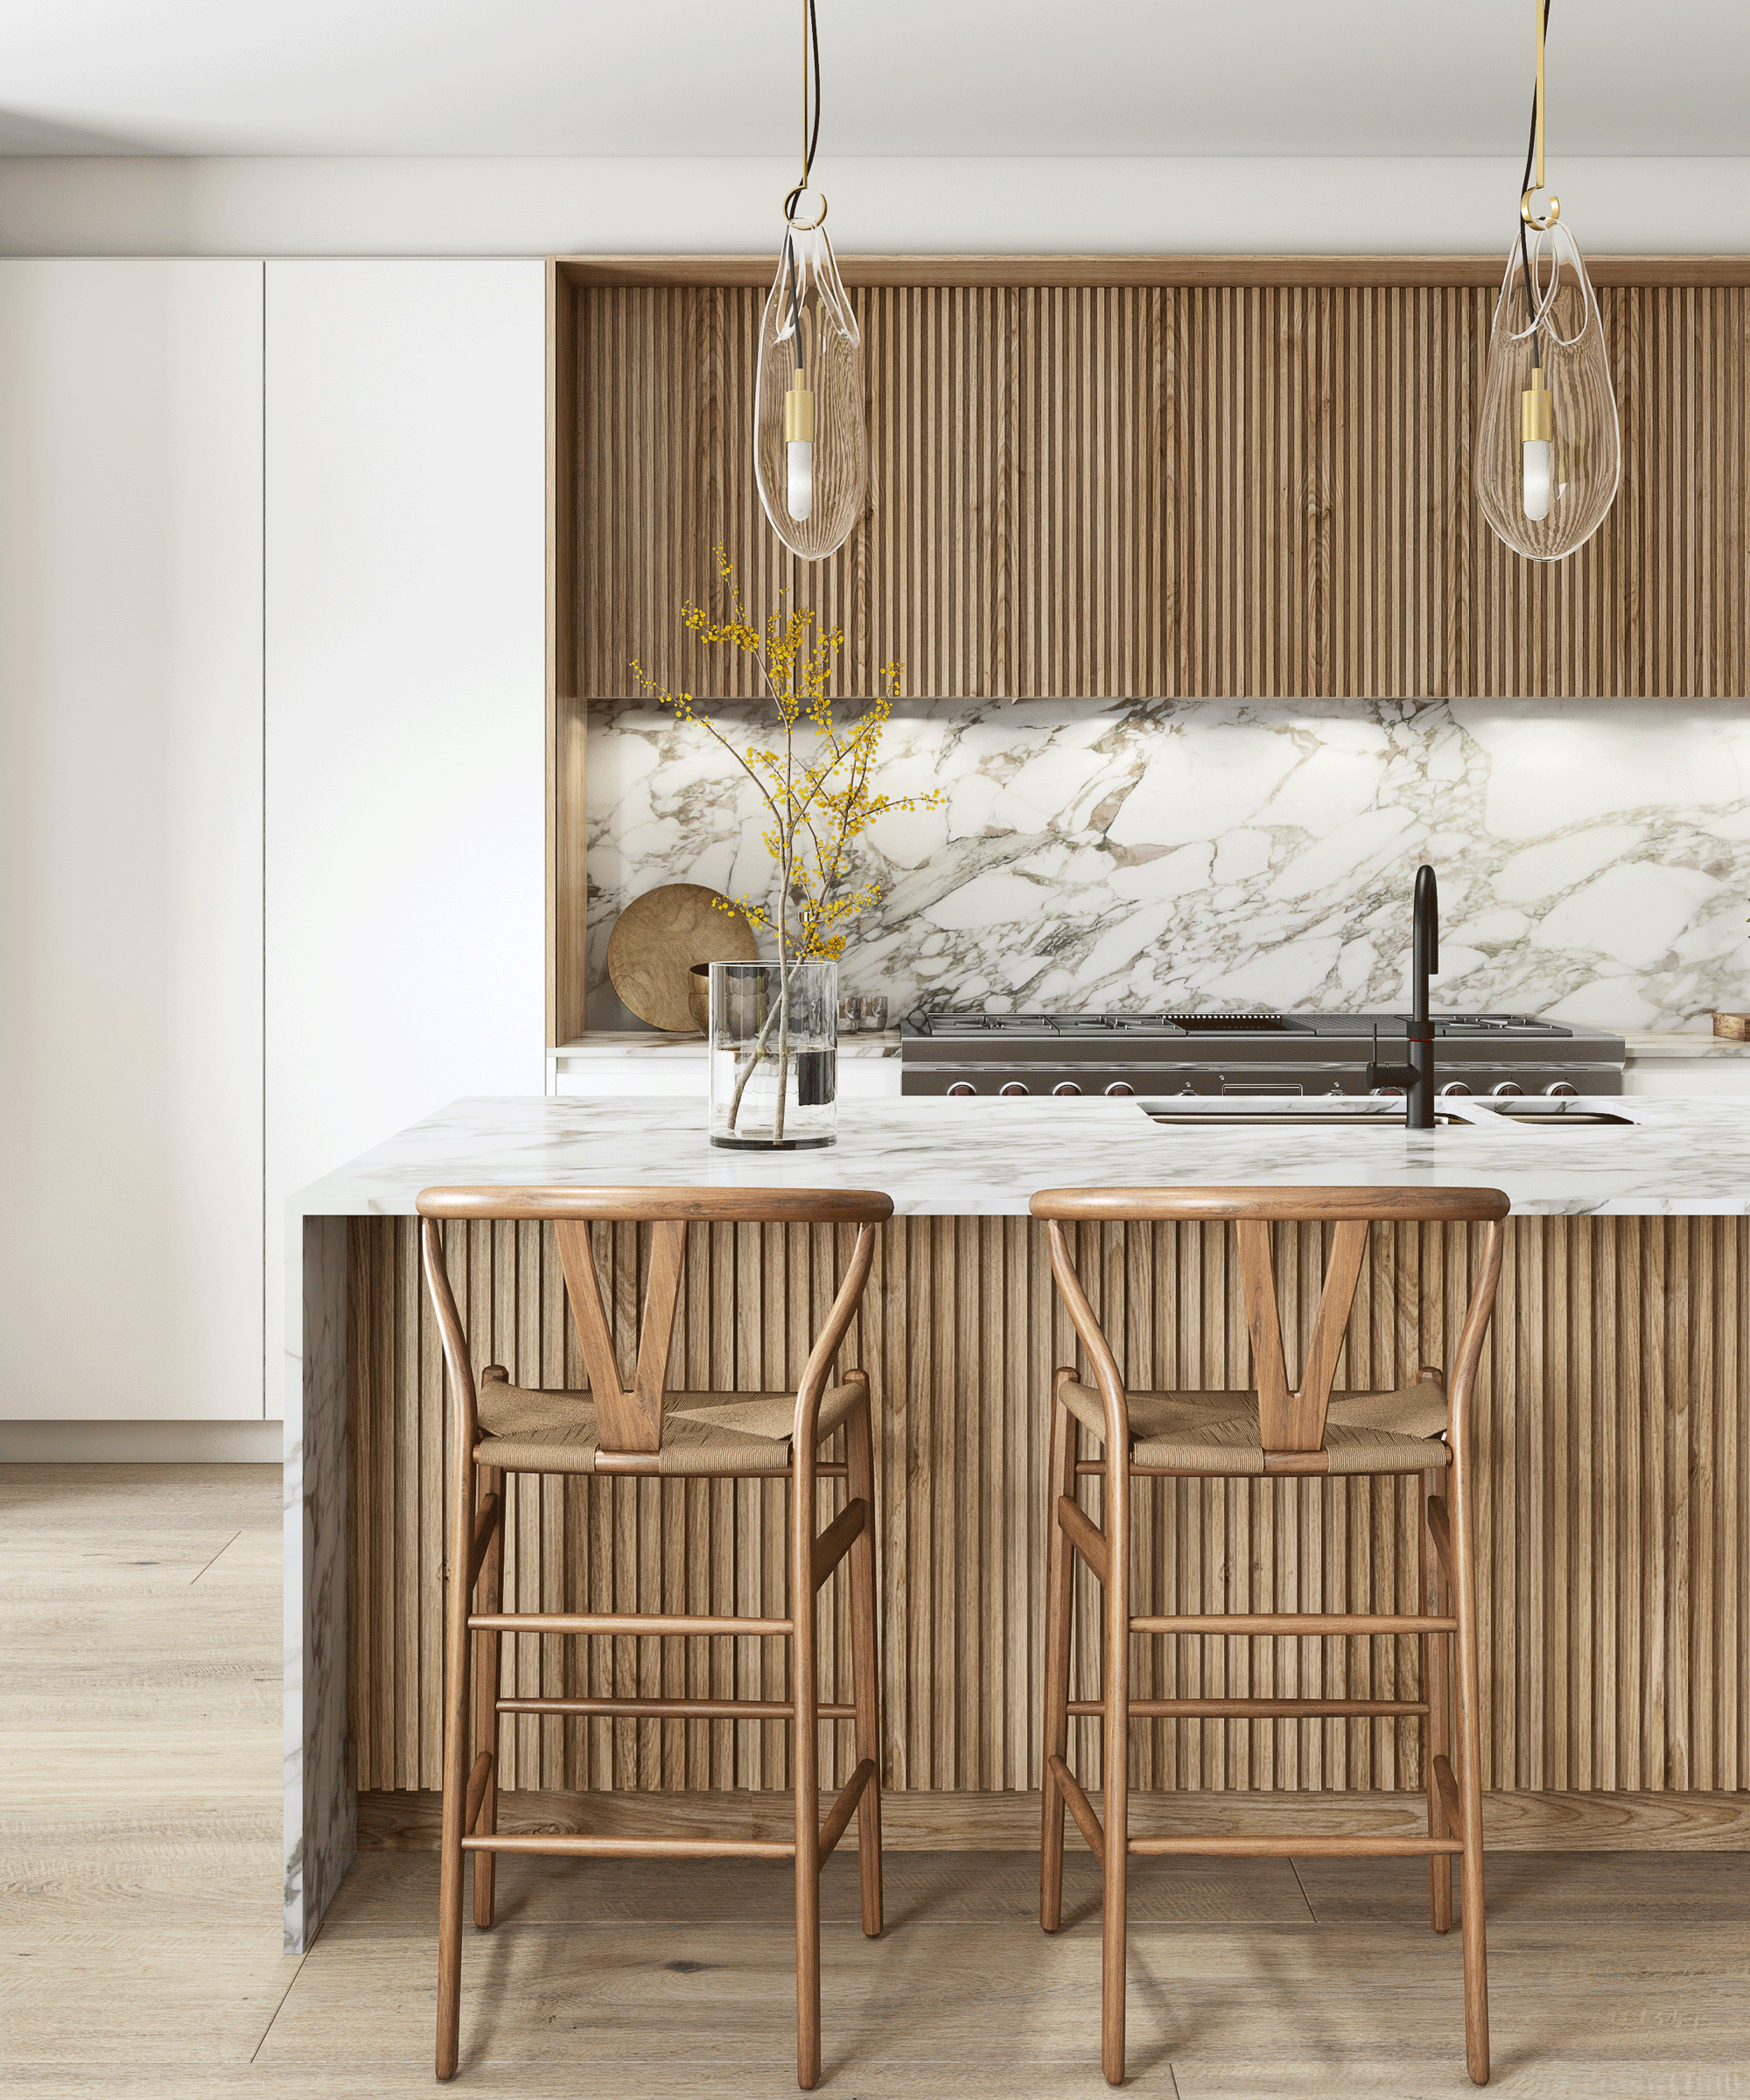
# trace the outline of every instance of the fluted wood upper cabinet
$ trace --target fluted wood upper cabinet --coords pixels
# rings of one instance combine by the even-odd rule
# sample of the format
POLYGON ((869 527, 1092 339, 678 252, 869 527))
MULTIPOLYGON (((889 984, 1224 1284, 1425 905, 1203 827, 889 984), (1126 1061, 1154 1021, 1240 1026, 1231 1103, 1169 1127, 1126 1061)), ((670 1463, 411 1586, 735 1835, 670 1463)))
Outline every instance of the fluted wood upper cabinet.
POLYGON ((838 556, 812 570, 791 559, 763 522, 749 452, 757 322, 773 258, 565 259, 553 271, 554 676, 558 700, 626 695, 631 660, 659 646, 700 693, 724 696, 724 671, 674 648, 679 599, 710 588, 713 543, 724 542, 754 597, 786 585, 845 630, 861 690, 890 658, 904 661, 907 691, 941 696, 1732 696, 1746 692, 1746 490, 1750 257, 1601 258, 1593 268, 1623 430, 1623 487, 1596 538, 1562 564, 1526 564, 1493 537, 1476 502, 1473 448, 1501 258, 843 258, 864 333, 871 435, 869 514, 838 556))

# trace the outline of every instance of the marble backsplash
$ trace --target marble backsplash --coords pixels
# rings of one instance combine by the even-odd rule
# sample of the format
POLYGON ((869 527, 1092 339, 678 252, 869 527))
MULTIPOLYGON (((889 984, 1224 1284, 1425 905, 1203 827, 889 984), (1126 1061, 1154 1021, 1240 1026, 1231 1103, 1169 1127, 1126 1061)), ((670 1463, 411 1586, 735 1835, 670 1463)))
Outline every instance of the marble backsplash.
MULTIPOLYGON (((887 994, 897 1014, 917 1004, 1135 1011, 1180 1005, 1339 1009, 1404 1003, 1413 870, 1425 858, 1438 871, 1443 927, 1437 1007, 1518 1011, 1614 1028, 1704 1029, 1713 1008, 1750 1006, 1750 702, 898 702, 884 748, 879 782, 891 794, 942 791, 938 808, 886 819, 864 836, 859 871, 882 881, 881 901, 858 921, 841 968, 846 990, 887 994)), ((660 883, 688 879, 744 896, 762 892, 770 867, 754 794, 717 746, 641 701, 602 704, 591 718, 589 768, 590 1026, 635 1026, 607 985, 604 961, 608 928, 626 901, 660 883)), ((752 706, 724 707, 724 726, 759 720, 752 706)))

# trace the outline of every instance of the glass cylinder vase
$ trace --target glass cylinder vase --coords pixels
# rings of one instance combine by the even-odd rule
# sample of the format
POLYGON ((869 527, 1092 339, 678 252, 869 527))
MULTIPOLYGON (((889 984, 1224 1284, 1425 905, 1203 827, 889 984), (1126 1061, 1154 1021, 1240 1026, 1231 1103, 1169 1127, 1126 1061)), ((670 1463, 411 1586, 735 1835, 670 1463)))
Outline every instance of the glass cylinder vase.
POLYGON ((709 1134, 713 1146, 754 1150, 818 1148, 836 1143, 836 964, 831 962, 778 963, 727 962, 710 965, 709 1134))

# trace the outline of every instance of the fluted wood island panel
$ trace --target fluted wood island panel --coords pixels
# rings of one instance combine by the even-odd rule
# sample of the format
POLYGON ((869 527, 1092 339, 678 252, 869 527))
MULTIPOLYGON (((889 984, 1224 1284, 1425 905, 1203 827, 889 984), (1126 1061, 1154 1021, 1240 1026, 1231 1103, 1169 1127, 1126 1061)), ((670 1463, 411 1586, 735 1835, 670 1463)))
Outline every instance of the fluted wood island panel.
MULTIPOLYGON (((1486 1784, 1540 1792, 1750 1788, 1750 1677, 1740 1661, 1750 1613, 1750 1445, 1742 1419, 1750 1302, 1750 1222, 1740 1217, 1515 1217, 1477 1415, 1486 1784)), ((846 1362, 869 1369, 876 1404, 887 1783, 900 1789, 1036 1788, 1045 1448, 1049 1370, 1074 1352, 1052 1290, 1040 1229, 1023 1217, 896 1218, 885 1235, 846 1362)), ((415 1219, 351 1219, 349 1668, 354 1783, 365 1790, 439 1785, 444 1411, 438 1348, 418 1273, 415 1219)), ((782 1582, 781 1482, 522 1481, 510 1500, 506 1607, 776 1611, 782 1582)), ((1410 1481, 1145 1482, 1137 1533, 1144 1585, 1166 1609, 1343 1609, 1362 1597, 1414 1610, 1415 1545, 1410 1481)), ((696 1227, 672 1382, 753 1389, 794 1382, 844 1253, 828 1228, 696 1227)), ((1244 1385, 1249 1358, 1236 1278, 1220 1228, 1084 1228, 1077 1261, 1134 1383, 1244 1385)), ((559 1790, 769 1788, 788 1782, 780 1724, 570 1722, 529 1717, 508 1729, 502 1785, 559 1790)), ((1140 1723, 1132 1735, 1139 1782, 1184 1789, 1420 1785, 1414 1727, 1392 1722, 1140 1723)), ((450 1265, 480 1362, 501 1361, 519 1383, 583 1384, 552 1242, 538 1225, 450 1226, 450 1265)), ((1342 1382, 1392 1383, 1444 1357, 1467 1288, 1471 1248, 1464 1228, 1376 1228, 1342 1382)), ((1138 1641, 1138 1695, 1302 1692, 1402 1698, 1418 1680, 1413 1642, 1138 1641)), ((779 1692, 780 1643, 525 1640, 506 1673, 524 1691, 779 1692)), ((1318 1227, 1277 1228, 1285 1303, 1305 1337, 1324 1263, 1318 1227)), ((644 1244, 633 1227, 599 1229, 628 1363, 644 1244)), ((822 1670, 838 1671, 846 1629, 827 1614, 822 1670)), ((849 1745, 829 1727, 833 1783, 847 1773, 849 1745)), ((1082 1596, 1082 1654, 1092 1652, 1091 1600, 1082 1596)))

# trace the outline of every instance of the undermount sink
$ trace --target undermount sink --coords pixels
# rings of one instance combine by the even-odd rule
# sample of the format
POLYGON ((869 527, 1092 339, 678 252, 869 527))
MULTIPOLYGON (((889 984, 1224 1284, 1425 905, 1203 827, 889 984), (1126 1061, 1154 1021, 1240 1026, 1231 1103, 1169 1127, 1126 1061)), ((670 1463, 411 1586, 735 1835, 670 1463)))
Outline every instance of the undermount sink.
MULTIPOLYGON (((1158 1124, 1231 1127, 1352 1127, 1361 1124, 1400 1130, 1405 1128, 1405 1111, 1398 1101, 1362 1099, 1281 1101, 1255 1104, 1207 1096, 1186 1099, 1149 1097, 1142 1102, 1146 1113, 1158 1124)), ((1443 1109, 1435 1110, 1437 1126, 1474 1127, 1465 1118, 1443 1109)))
MULTIPOLYGON (((1400 1130, 1407 1129, 1404 1104, 1396 1098, 1306 1097, 1250 1102, 1204 1096, 1151 1097, 1140 1103, 1151 1118, 1162 1126, 1252 1128, 1353 1129, 1362 1124, 1400 1130)), ((1474 1101, 1461 1110, 1443 1106, 1435 1109, 1434 1128, 1440 1130, 1488 1130, 1490 1120, 1517 1130, 1567 1128, 1634 1128, 1634 1117, 1590 1105, 1583 1108, 1564 1100, 1521 1100, 1474 1101)))

